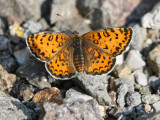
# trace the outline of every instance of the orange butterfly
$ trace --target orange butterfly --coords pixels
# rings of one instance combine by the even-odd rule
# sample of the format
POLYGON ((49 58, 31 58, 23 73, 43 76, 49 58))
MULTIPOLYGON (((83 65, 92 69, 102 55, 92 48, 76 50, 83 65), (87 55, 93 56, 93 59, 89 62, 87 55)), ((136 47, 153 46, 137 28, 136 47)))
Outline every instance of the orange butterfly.
POLYGON ((69 79, 76 76, 77 71, 80 72, 84 72, 84 71, 88 74, 96 75, 100 75, 104 73, 109 73, 115 65, 116 59, 115 57, 123 52, 131 41, 132 34, 132 30, 129 28, 123 27, 125 28, 109 28, 107 29, 90 32, 87 33, 80 36, 77 31, 73 31, 73 35, 71 36, 66 34, 60 33, 41 32, 33 34, 30 34, 27 39, 27 44, 31 52, 35 57, 44 62, 47 70, 50 74, 52 76, 57 79, 69 79))

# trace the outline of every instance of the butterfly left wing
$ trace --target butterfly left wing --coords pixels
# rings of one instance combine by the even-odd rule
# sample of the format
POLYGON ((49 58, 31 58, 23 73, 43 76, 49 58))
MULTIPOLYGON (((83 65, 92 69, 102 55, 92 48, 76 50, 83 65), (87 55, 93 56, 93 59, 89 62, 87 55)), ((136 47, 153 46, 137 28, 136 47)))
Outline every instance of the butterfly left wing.
POLYGON ((102 30, 95 31, 87 33, 83 35, 82 36, 83 42, 86 44, 91 44, 97 48, 101 49, 101 51, 105 52, 107 54, 112 57, 114 57, 122 53, 126 48, 129 44, 131 40, 132 34, 132 30, 129 28, 123 27, 125 28, 110 28, 102 30))

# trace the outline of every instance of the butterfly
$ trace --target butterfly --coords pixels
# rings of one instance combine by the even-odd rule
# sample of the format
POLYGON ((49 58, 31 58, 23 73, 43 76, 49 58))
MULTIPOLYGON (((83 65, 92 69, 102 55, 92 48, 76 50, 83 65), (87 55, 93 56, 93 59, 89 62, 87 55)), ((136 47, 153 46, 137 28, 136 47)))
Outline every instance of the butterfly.
POLYGON ((113 68, 115 64, 116 60, 116 56, 120 55, 126 48, 129 44, 131 40, 132 36, 132 28, 122 27, 120 28, 109 28, 95 31, 86 33, 81 36, 79 34, 77 31, 73 31, 73 35, 69 35, 62 33, 42 32, 30 34, 27 38, 26 42, 28 47, 33 55, 34 56, 38 59, 43 62, 45 62, 45 65, 46 69, 50 75, 56 79, 70 79, 77 76, 77 73, 82 73, 84 72, 88 74, 95 75, 100 75, 106 73, 106 74, 110 72, 113 68))

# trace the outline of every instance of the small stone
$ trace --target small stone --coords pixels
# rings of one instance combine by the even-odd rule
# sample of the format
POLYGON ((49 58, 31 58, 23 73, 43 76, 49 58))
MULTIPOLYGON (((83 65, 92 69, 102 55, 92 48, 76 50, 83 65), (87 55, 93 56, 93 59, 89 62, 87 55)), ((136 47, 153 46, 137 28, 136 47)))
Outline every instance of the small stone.
POLYGON ((150 94, 146 94, 142 95, 142 102, 145 103, 149 104, 153 104, 160 100, 160 97, 158 95, 150 94))
POLYGON ((153 50, 149 52, 148 61, 147 62, 149 66, 154 72, 156 75, 160 77, 160 51, 159 53, 160 49, 160 45, 156 46, 153 50))
POLYGON ((125 64, 119 65, 118 65, 114 68, 113 73, 115 75, 118 77, 124 77, 131 74, 131 69, 128 65, 124 63, 125 64))
POLYGON ((155 103, 154 102, 153 107, 157 113, 160 112, 160 101, 159 101, 155 103))
POLYGON ((144 114, 135 119, 136 120, 159 120, 160 116, 160 113, 153 113, 151 114, 145 114, 144 116, 144 114))
POLYGON ((6 70, 5 71, 1 65, 0 66, 0 90, 4 90, 3 91, 8 89, 12 87, 16 81, 16 75, 8 73, 6 70))
POLYGON ((39 32, 42 30, 42 27, 40 23, 30 20, 26 22, 23 26, 25 29, 23 34, 23 38, 25 38, 26 39, 30 33, 34 33, 39 32))
POLYGON ((26 64, 22 66, 19 67, 16 72, 20 77, 24 78, 31 84, 41 89, 46 88, 50 88, 51 86, 51 85, 47 80, 46 75, 47 77, 47 71, 46 71, 43 63, 35 59, 30 60, 27 64, 26 64))
POLYGON ((65 0, 61 1, 57 0, 54 0, 51 5, 51 10, 52 8, 50 19, 51 24, 53 24, 61 20, 63 20, 63 19, 64 18, 68 20, 66 21, 69 21, 75 18, 79 18, 78 13, 76 6, 76 1, 74 0, 65 0), (61 16, 59 16, 58 17, 57 13, 60 14, 61 16), (62 17, 61 18, 62 15, 63 17, 62 19, 62 17))
POLYGON ((117 106, 116 100, 117 98, 117 93, 114 91, 110 91, 109 93, 109 97, 110 96, 112 101, 111 102, 112 106, 115 107, 117 106))
POLYGON ((139 88, 139 92, 142 94, 151 94, 151 91, 149 86, 148 85, 146 86, 142 86, 139 88))
POLYGON ((120 107, 120 108, 124 108, 125 104, 125 96, 128 91, 128 89, 127 84, 122 84, 118 87, 117 91, 117 95, 118 93, 117 98, 117 102, 120 107))
POLYGON ((9 55, 4 55, 0 56, 0 63, 7 72, 11 72, 15 71, 17 67, 17 63, 15 59, 9 55))
POLYGON ((0 51, 4 51, 4 50, 8 49, 8 42, 9 42, 8 38, 4 37, 5 36, 0 36, 0 51))
MULTIPOLYGON (((101 117, 101 112, 100 108, 98 104, 95 100, 91 100, 81 103, 76 103, 71 105, 69 104, 65 104, 59 105, 51 103, 45 102, 43 105, 43 107, 45 111, 45 117, 44 115, 43 120, 66 120, 64 119, 69 120, 77 120, 75 119, 82 120, 80 119, 89 120, 103 120, 102 115, 101 117)), ((42 114, 44 113, 39 113, 42 114)))
POLYGON ((133 23, 128 26, 131 27, 133 31, 134 31, 132 37, 133 35, 131 42, 130 46, 131 46, 132 49, 135 49, 141 51, 142 50, 144 46, 143 45, 145 44, 143 44, 147 37, 147 29, 142 27, 138 24, 137 23, 133 23), (140 33, 142 34, 139 34, 140 33))
POLYGON ((146 75, 139 70, 136 70, 135 73, 136 82, 141 85, 144 86, 146 86, 148 84, 148 80, 146 75))
POLYGON ((157 90, 157 94, 160 95, 160 85, 157 90))
MULTIPOLYGON (((124 54, 123 53, 120 55, 116 56, 116 65, 120 65, 123 64, 124 60, 124 54)), ((125 51, 126 53, 126 50, 125 51)))
POLYGON ((58 88, 54 87, 51 88, 42 90, 35 94, 35 96, 33 98, 33 102, 36 103, 53 102, 53 103, 62 104, 63 102, 62 98, 61 100, 60 90, 58 88))
POLYGON ((128 55, 126 59, 126 63, 133 69, 134 69, 134 70, 142 67, 145 66, 145 63, 141 57, 141 55, 138 50, 131 50, 128 55))
POLYGON ((128 105, 133 107, 139 105, 141 102, 141 95, 137 92, 132 92, 131 94, 131 92, 127 94, 127 99, 126 97, 127 103, 128 105))
POLYGON ((119 79, 115 79, 115 83, 116 89, 119 85, 123 84, 127 84, 128 90, 128 92, 134 92, 134 82, 132 80, 124 78, 117 78, 119 79))
POLYGON ((77 102, 82 103, 92 99, 94 99, 90 96, 86 95, 81 92, 79 91, 81 90, 70 88, 72 89, 70 89, 66 92, 66 96, 64 100, 64 103, 73 104, 77 102))
POLYGON ((97 75, 97 76, 88 75, 85 73, 81 74, 79 74, 78 77, 78 79, 74 78, 76 79, 73 79, 74 83, 78 86, 83 90, 84 90, 90 95, 98 101, 100 105, 106 106, 107 105, 111 105, 111 100, 110 96, 109 96, 107 91, 106 84, 105 85, 104 80, 106 80, 110 78, 110 76, 109 78, 106 74, 100 75, 102 76, 97 75))
POLYGON ((14 55, 19 65, 23 65, 27 63, 29 60, 31 55, 28 49, 29 48, 24 48, 26 49, 19 50, 15 52, 14 51, 14 55))
POLYGON ((158 2, 153 8, 151 12, 146 13, 142 18, 141 20, 142 26, 146 28, 150 28, 155 29, 155 28, 160 29, 160 2, 158 2))
POLYGON ((27 119, 29 120, 36 119, 36 115, 33 110, 29 109, 17 99, 14 98, 7 95, 1 91, 0 92, 0 111, 1 109, 0 116, 1 120, 27 120, 27 119))
POLYGON ((154 92, 156 92, 158 88, 160 85, 160 78, 155 76, 150 76, 149 79, 149 85, 150 89, 154 92))
POLYGON ((148 104, 144 104, 144 109, 147 113, 152 111, 150 110, 152 109, 150 105, 148 104))
POLYGON ((29 101, 34 95, 32 91, 31 90, 30 85, 27 85, 27 84, 23 82, 17 81, 14 85, 12 89, 12 95, 20 100, 24 102, 27 101, 29 101))

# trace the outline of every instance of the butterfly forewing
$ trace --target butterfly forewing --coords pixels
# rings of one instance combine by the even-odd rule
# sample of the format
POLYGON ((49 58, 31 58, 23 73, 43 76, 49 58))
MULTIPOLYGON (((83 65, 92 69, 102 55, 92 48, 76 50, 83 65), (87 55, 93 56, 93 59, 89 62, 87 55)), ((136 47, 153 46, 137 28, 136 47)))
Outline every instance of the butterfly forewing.
POLYGON ((108 55, 114 57, 122 53, 126 48, 130 42, 132 35, 132 30, 129 28, 107 28, 109 29, 100 30, 87 33, 83 35, 82 36, 83 41, 84 39, 84 43, 87 43, 92 42, 95 46, 100 48, 104 50, 108 55))
POLYGON ((42 61, 49 61, 53 59, 53 58, 57 53, 59 51, 65 46, 66 41, 70 40, 71 37, 69 35, 61 33, 54 33, 44 32, 40 32, 38 33, 30 34, 27 39, 27 44, 32 54, 37 58, 42 61))

